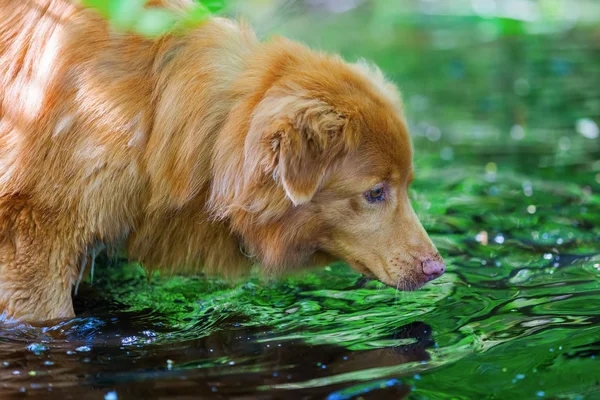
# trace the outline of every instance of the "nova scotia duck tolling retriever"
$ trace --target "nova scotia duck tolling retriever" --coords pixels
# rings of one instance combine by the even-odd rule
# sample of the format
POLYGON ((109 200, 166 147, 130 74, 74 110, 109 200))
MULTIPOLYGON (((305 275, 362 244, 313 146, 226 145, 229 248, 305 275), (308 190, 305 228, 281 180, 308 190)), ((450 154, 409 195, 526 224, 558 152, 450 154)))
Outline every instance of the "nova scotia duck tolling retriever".
MULTIPOLYGON (((99 247, 119 248, 148 269, 182 273, 202 272, 238 277, 255 265, 267 275, 344 260, 357 271, 401 290, 415 290, 443 273, 447 267, 413 211, 407 190, 413 178, 411 143, 398 90, 373 66, 365 62, 347 63, 338 56, 315 52, 301 44, 280 37, 261 42, 247 25, 216 17, 194 28, 151 38, 115 30, 97 11, 82 7, 77 0, 0 0, 0 320, 39 322, 74 316, 72 296, 82 270, 89 268, 99 247)), ((195 3, 191 0, 153 0, 146 7, 165 7, 183 13, 195 3)))

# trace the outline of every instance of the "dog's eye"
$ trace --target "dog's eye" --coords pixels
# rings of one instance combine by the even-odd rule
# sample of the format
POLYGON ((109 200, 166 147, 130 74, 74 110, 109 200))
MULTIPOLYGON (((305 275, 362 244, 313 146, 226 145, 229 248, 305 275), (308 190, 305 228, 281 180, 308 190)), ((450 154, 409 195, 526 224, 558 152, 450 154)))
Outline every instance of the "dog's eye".
POLYGON ((369 190, 364 193, 364 196, 366 200, 370 203, 375 203, 380 202, 384 200, 386 195, 385 188, 383 184, 380 184, 369 190))

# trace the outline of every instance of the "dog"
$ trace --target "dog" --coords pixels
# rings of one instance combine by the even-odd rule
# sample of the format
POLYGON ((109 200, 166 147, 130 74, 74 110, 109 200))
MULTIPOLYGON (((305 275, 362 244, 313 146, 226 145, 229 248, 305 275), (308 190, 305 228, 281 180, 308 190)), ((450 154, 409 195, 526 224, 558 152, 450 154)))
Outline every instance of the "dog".
MULTIPOLYGON (((154 39, 116 31, 95 11, 80 6, 76 0, 0 0, 0 312, 5 320, 40 321, 73 317, 72 292, 97 246, 122 246, 130 257, 149 269, 191 274, 198 271, 236 277, 257 264, 266 275, 344 260, 358 272, 405 291, 416 289, 445 272, 445 264, 412 209, 407 189, 413 178, 412 150, 399 92, 376 67, 365 62, 347 63, 338 56, 313 51, 302 44, 280 37, 261 42, 246 24, 216 17, 182 34, 166 34, 154 39)), ((193 0, 165 0, 148 3, 183 13, 193 4, 193 0)))

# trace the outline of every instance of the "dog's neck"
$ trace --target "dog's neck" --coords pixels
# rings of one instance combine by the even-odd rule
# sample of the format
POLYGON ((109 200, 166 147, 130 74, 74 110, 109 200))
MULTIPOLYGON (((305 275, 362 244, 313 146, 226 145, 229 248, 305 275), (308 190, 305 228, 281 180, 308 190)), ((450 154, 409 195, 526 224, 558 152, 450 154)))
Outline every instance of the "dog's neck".
POLYGON ((168 37, 156 43, 156 54, 153 66, 155 78, 152 133, 145 151, 144 159, 154 194, 149 201, 148 210, 179 209, 208 187, 210 181, 211 155, 214 144, 240 95, 233 89, 237 78, 245 71, 247 60, 260 44, 251 31, 228 20, 214 19, 185 35, 168 37), (170 153, 175 146, 177 153, 174 158, 170 153), (170 159, 171 163, 165 163, 164 159, 170 159))

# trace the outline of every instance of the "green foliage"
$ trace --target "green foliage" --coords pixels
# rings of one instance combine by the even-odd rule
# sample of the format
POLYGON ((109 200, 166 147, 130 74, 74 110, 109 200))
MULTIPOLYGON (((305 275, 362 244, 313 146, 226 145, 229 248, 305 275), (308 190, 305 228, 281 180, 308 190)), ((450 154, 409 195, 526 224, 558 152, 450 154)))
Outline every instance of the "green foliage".
POLYGON ((177 12, 169 9, 154 7, 145 7, 149 0, 84 0, 83 5, 95 9, 111 23, 116 28, 123 31, 131 31, 149 37, 159 36, 175 29, 188 29, 201 23, 212 15, 221 11, 225 6, 225 0, 206 0, 198 2, 193 8, 186 13, 177 12))

